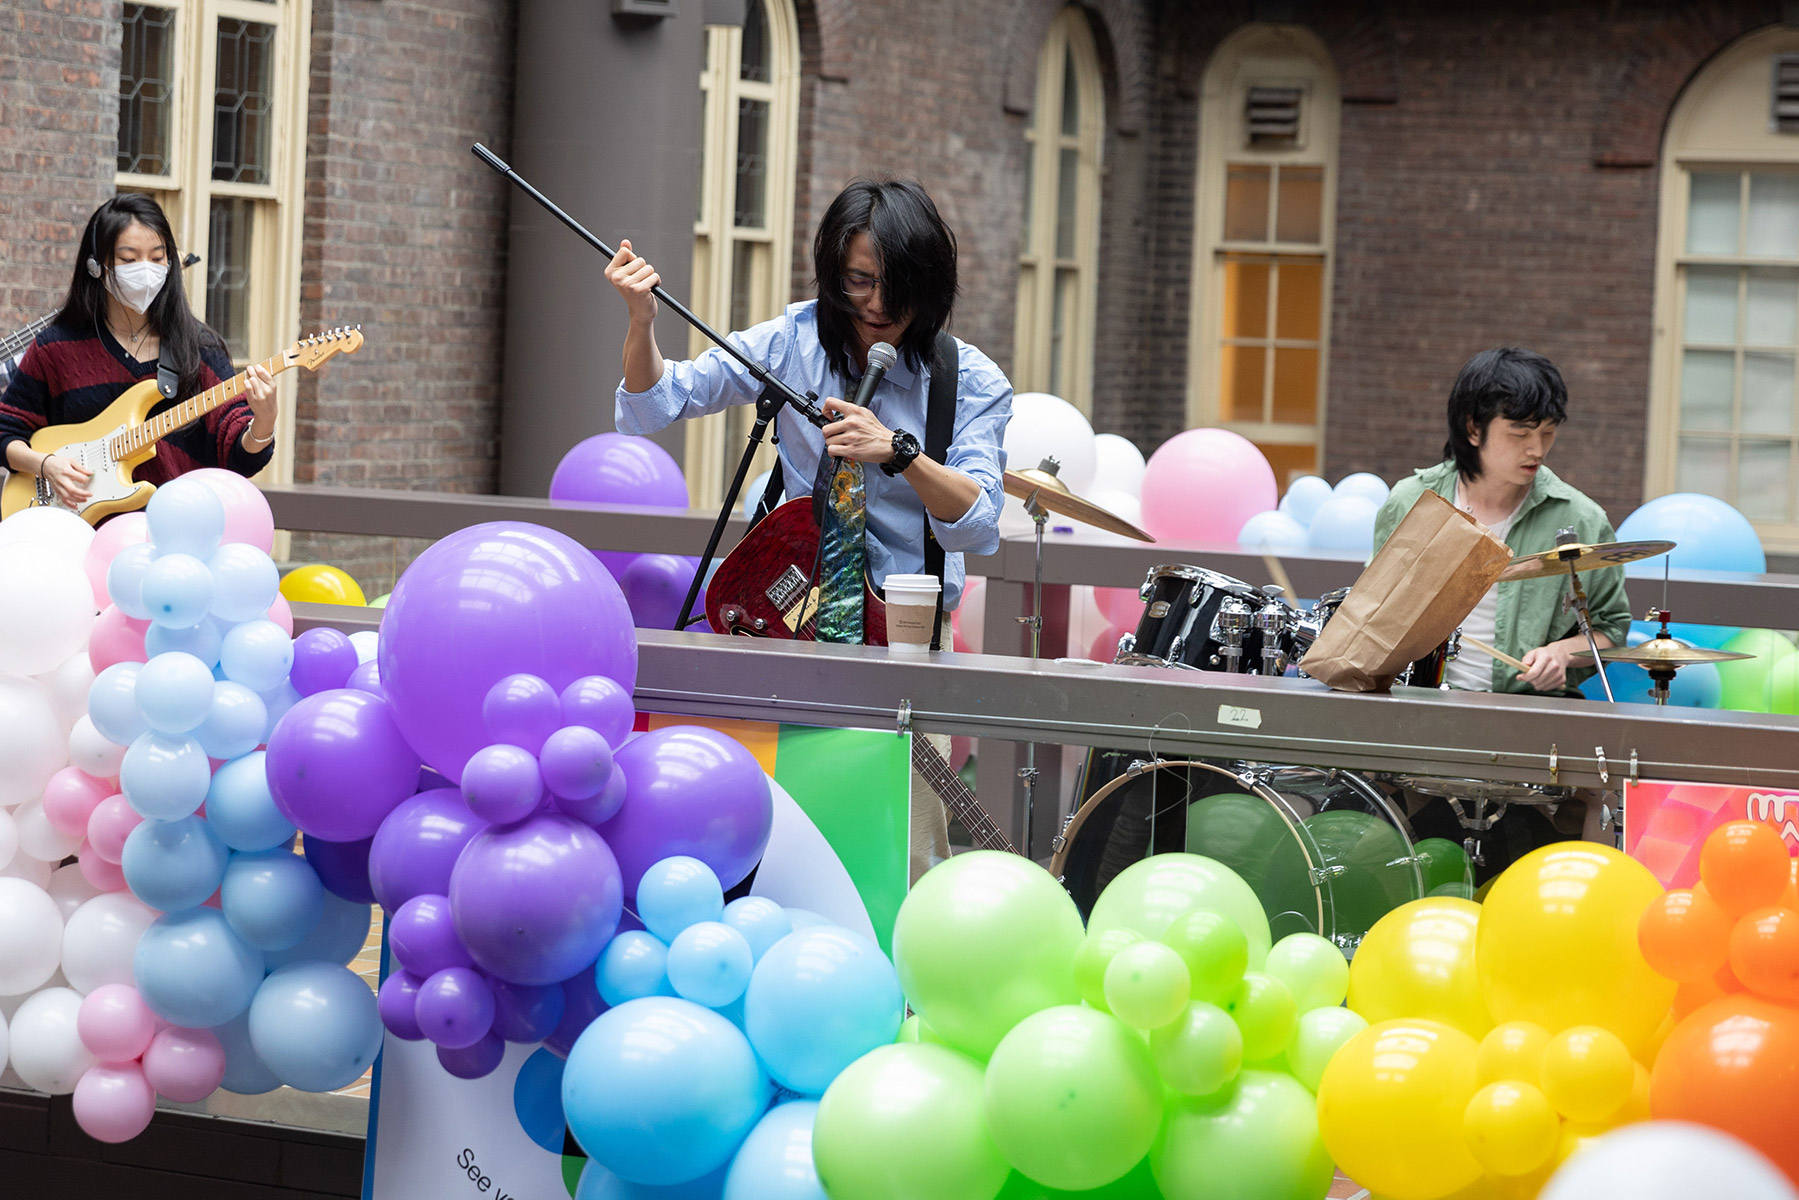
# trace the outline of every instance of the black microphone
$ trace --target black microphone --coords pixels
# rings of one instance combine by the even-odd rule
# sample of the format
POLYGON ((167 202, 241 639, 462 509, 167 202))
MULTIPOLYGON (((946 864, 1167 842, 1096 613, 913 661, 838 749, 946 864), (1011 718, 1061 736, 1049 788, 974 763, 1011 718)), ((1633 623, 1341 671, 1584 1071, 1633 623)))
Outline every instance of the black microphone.
POLYGON ((867 354, 867 366, 858 386, 853 402, 857 407, 866 408, 871 404, 874 393, 885 374, 897 361, 897 352, 889 343, 878 342, 869 347, 867 354))

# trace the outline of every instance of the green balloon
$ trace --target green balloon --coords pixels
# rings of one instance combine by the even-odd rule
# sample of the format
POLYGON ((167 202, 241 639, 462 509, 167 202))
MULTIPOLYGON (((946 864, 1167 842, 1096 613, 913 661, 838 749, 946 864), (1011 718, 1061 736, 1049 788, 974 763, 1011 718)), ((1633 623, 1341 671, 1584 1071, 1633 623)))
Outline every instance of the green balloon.
MULTIPOLYGON (((1330 872, 1324 884, 1326 928, 1318 931, 1342 946, 1353 948, 1380 917, 1422 894, 1404 835, 1395 827, 1373 815, 1354 809, 1323 811, 1301 822, 1315 846, 1322 865, 1330 872)), ((1269 890, 1288 895, 1300 894, 1310 882, 1302 867, 1278 862, 1270 871, 1269 890)))
POLYGON ((1177 918, 1198 907, 1228 917, 1245 933, 1250 968, 1259 969, 1271 944, 1267 918, 1255 893, 1242 878, 1222 863, 1201 855, 1168 852, 1132 864, 1112 880, 1096 902, 1088 922, 1089 932, 1126 927, 1159 941, 1177 918))
POLYGON ((1292 1075, 1309 1090, 1316 1093, 1326 1066, 1339 1048, 1369 1025, 1367 1020, 1349 1008, 1335 1007, 1315 1009, 1300 1015, 1295 1035, 1287 1050, 1286 1064, 1292 1075))
POLYGON ((1262 972, 1246 972, 1237 992, 1224 1007, 1242 1032, 1244 1060, 1252 1062, 1270 1059, 1284 1052, 1296 1031, 1297 1009, 1293 995, 1280 980, 1262 972))
POLYGON ((1332 1007, 1342 1004, 1346 996, 1349 976, 1349 963, 1335 943, 1315 934, 1297 933, 1283 938, 1272 947, 1264 968, 1265 973, 1282 982, 1292 994, 1298 1012, 1303 1013, 1319 1007, 1332 1007))
POLYGON ((1187 1095, 1208 1095, 1219 1090, 1236 1077, 1243 1060, 1243 1036, 1236 1023, 1226 1011, 1211 1003, 1197 1001, 1189 1004, 1181 1019, 1157 1030, 1151 1035, 1150 1050, 1159 1074, 1168 1087, 1187 1095))
POLYGON ((1171 1096, 1168 1114, 1151 1154, 1152 1171, 1164 1197, 1228 1197, 1232 1200, 1324 1200, 1336 1172, 1320 1136, 1313 1094, 1284 1073, 1244 1070, 1232 1087, 1212 1097, 1171 1096))
POLYGON ((1748 659, 1717 663, 1721 685, 1720 707, 1743 711, 1770 712, 1771 676, 1775 665, 1795 655, 1795 646, 1784 634, 1764 629, 1744 629, 1725 643, 1723 650, 1754 655, 1748 659))
POLYGON ((1256 894, 1274 930, 1274 936, 1299 930, 1316 931, 1320 918, 1319 894, 1310 881, 1305 849, 1291 821, 1266 800, 1254 795, 1227 792, 1201 798, 1188 806, 1185 849, 1216 859, 1236 872, 1256 894))
POLYGON ((1112 958, 1127 945, 1143 940, 1143 935, 1128 927, 1087 934, 1076 953, 1074 966, 1077 988, 1083 1001, 1102 1011, 1110 1011, 1105 1001, 1105 975, 1112 958))
POLYGON ((1248 966, 1249 942, 1241 927, 1228 917, 1205 909, 1195 909, 1175 919, 1160 939, 1184 959, 1188 968, 1191 998, 1221 1003, 1234 995, 1248 966))
POLYGON ((921 878, 899 908, 893 935, 893 958, 906 999, 928 1027, 954 1048, 984 1060, 1006 1033, 1024 1017, 1048 1007, 1077 1003, 1074 962, 1084 936, 1080 914, 1071 897, 1045 869, 1017 855, 988 850, 956 855, 921 878))
POLYGON ((1432 894, 1437 888, 1449 883, 1462 884, 1469 882, 1469 861, 1462 844, 1443 838, 1427 838, 1414 843, 1414 854, 1422 860, 1421 866, 1426 894, 1432 894))
POLYGON ((1470 883, 1463 881, 1455 881, 1441 884, 1431 889, 1428 895, 1434 897, 1439 896, 1473 900, 1477 899, 1474 886, 1470 883))
POLYGON ((1096 1188, 1122 1178, 1146 1155, 1161 1123, 1164 1090, 1143 1038, 1114 1017, 1086 1007, 1071 1005, 1044 1010, 1024 1019, 997 1045, 987 1066, 984 1089, 986 1124, 1002 1154, 1018 1171, 1047 1186, 1069 1189, 1096 1188))
POLYGON ((368 607, 384 609, 391 598, 391 592, 385 593, 369 601, 368 607))
POLYGON ((1785 715, 1799 715, 1799 656, 1788 656, 1773 664, 1769 672, 1768 709, 1770 713, 1785 715))
POLYGON ((812 1137, 813 1157, 821 1185, 834 1200, 916 1200, 920 1197, 943 1197, 947 1200, 993 1200, 1010 1170, 989 1133, 984 1113, 981 1065, 953 1051, 926 1043, 881 1046, 851 1064, 832 1083, 820 1100, 812 1137))
POLYGON ((1190 996, 1190 977, 1185 961, 1177 952, 1161 942, 1142 940, 1125 947, 1115 954, 1107 968, 1104 983, 1107 1008, 1128 1026, 1143 1030, 1155 1029, 1174 1021, 1187 1006, 1190 996))
POLYGON ((922 1040, 920 1034, 922 1023, 920 1019, 916 1014, 912 1014, 903 1021, 894 1040, 895 1044, 917 1044, 922 1040))
POLYGON ((1072 1191, 1047 1187, 1014 1170, 996 1200, 1161 1200, 1147 1157, 1122 1179, 1095 1189, 1072 1191))

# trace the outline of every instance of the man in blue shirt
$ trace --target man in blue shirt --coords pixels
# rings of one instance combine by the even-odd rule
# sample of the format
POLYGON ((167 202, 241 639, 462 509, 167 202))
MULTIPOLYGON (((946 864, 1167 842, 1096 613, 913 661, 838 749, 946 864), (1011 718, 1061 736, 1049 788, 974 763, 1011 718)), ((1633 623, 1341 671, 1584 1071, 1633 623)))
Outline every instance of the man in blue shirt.
MULTIPOLYGON (((944 608, 954 610, 962 593, 965 553, 990 553, 997 548, 1005 459, 1002 442, 1014 392, 1002 371, 979 350, 957 340, 957 406, 951 445, 941 464, 918 451, 924 435, 933 345, 950 316, 957 290, 955 239, 922 186, 912 182, 856 180, 831 202, 813 243, 818 299, 790 305, 781 316, 730 336, 735 344, 795 390, 827 396, 821 407, 834 419, 821 431, 791 409, 783 409, 776 424, 787 495, 809 494, 823 453, 883 468, 866 474, 868 564, 877 587, 891 573, 923 573, 925 520, 944 550, 944 608), (865 370, 868 347, 886 341, 901 355, 864 410, 844 400, 865 370)), ((652 324, 659 304, 650 289, 661 281, 652 265, 624 242, 605 273, 626 301, 631 316, 623 354, 624 378, 616 393, 616 425, 622 433, 647 434, 684 419, 755 401, 761 388, 736 359, 716 348, 691 361, 668 362, 657 347, 652 324)))

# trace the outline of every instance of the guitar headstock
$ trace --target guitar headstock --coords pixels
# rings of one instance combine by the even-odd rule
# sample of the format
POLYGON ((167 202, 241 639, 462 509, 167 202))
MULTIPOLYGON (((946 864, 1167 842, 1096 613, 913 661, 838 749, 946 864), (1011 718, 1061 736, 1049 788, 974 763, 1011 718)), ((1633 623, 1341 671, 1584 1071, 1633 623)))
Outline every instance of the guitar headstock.
POLYGON ((323 331, 297 341, 285 352, 284 357, 289 366, 301 366, 313 371, 337 354, 353 354, 363 346, 364 338, 359 326, 346 326, 323 331))

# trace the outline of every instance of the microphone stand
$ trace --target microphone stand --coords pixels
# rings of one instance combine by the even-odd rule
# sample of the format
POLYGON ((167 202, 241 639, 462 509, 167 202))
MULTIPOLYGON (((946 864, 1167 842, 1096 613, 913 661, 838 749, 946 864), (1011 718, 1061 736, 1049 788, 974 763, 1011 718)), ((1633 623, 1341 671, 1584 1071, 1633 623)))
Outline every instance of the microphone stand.
MULTIPOLYGON (((687 628, 702 584, 768 426, 784 405, 790 405, 814 425, 822 428, 827 422, 813 391, 802 394, 773 376, 766 368, 749 357, 659 285, 652 286, 652 294, 741 364, 764 387, 755 404, 756 417, 745 448, 674 627, 677 632, 687 628)), ((471 150, 485 164, 507 178, 610 261, 617 253, 487 148, 478 142, 471 150)))

